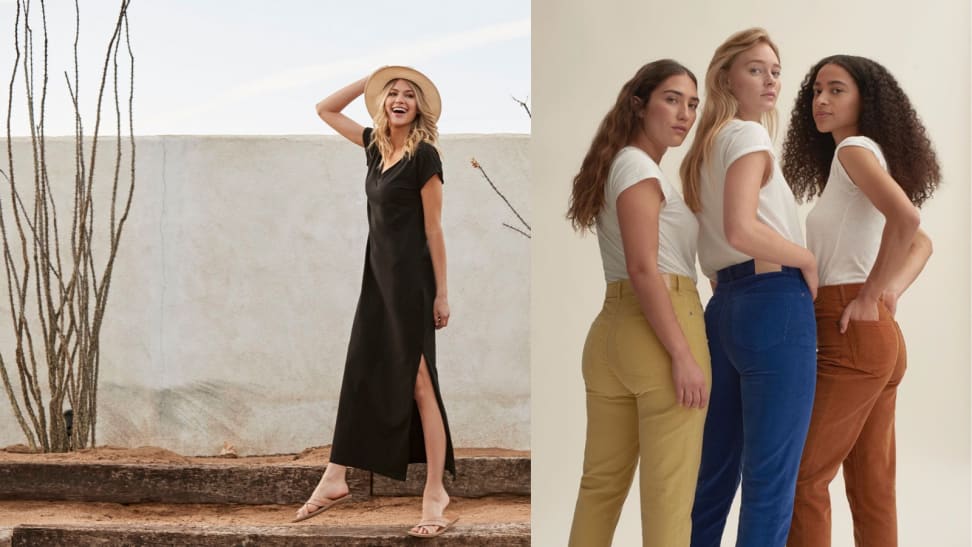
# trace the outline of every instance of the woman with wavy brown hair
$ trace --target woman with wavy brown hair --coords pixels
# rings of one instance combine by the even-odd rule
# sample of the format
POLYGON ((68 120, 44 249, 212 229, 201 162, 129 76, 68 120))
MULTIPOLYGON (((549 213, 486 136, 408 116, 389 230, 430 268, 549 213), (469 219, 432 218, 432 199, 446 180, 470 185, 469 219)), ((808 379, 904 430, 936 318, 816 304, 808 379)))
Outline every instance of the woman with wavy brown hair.
POLYGON ((422 73, 409 67, 386 66, 330 95, 316 105, 319 117, 348 140, 364 148, 367 164, 365 183, 369 229, 361 292, 352 328, 329 462, 317 488, 296 515, 294 522, 315 516, 350 497, 346 476, 347 466, 369 470, 399 480, 405 480, 409 462, 427 462, 427 474, 422 503, 422 520, 407 533, 422 538, 442 535, 456 520, 443 517, 450 499, 442 483, 445 469, 456 475, 452 444, 436 371, 435 330, 447 326, 450 316, 447 287, 445 245, 441 222, 443 172, 437 145, 437 122, 442 106, 436 86, 422 73), (362 93, 375 128, 365 128, 341 112, 362 93))
POLYGON ((835 55, 823 59, 809 71, 798 94, 784 147, 784 173, 798 198, 819 199, 807 218, 808 245, 817 257, 821 288, 815 306, 818 333, 817 386, 811 423, 801 463, 788 545, 792 547, 829 547, 831 540, 829 484, 842 465, 857 545, 897 546, 895 495, 895 448, 894 421, 896 392, 906 368, 904 339, 894 317, 898 299, 917 277, 931 253, 931 242, 919 229, 919 206, 935 192, 941 173, 925 129, 898 82, 880 63, 859 56, 835 55))
POLYGON ((645 65, 622 88, 612 109, 604 118, 575 177, 567 216, 577 231, 594 230, 597 234, 607 286, 603 308, 592 324, 584 348, 582 364, 587 396, 587 436, 583 472, 568 545, 576 547, 609 546, 636 467, 640 470, 643 545, 648 546, 684 547, 690 543, 692 507, 709 386, 709 361, 695 277, 696 220, 658 165, 667 148, 680 145, 695 121, 698 99, 696 77, 686 68, 673 60, 660 60, 645 65))
POLYGON ((774 126, 781 70, 778 48, 764 29, 752 28, 733 34, 716 49, 706 75, 706 101, 695 139, 681 167, 685 199, 700 220, 699 263, 714 285, 714 294, 706 306, 705 319, 712 370, 712 395, 705 427, 701 465, 692 516, 692 547, 718 547, 737 488, 742 487, 737 547, 781 547, 785 544, 792 514, 793 493, 813 400, 816 340, 812 298, 817 284, 816 261, 804 245, 795 199, 780 171, 768 129, 774 126))

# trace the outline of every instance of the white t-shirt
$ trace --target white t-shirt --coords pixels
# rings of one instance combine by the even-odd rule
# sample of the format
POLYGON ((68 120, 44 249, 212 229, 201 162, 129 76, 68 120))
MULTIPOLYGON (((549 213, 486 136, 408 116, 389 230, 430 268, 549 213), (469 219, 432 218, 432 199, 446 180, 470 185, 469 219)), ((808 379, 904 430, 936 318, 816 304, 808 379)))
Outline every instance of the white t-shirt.
POLYGON ((730 246, 725 235, 723 214, 725 177, 728 169, 734 161, 750 153, 761 151, 769 152, 772 162, 772 172, 767 182, 760 190, 756 218, 787 239, 802 246, 804 242, 795 199, 783 176, 776 159, 771 140, 765 128, 756 122, 733 119, 722 128, 715 138, 707 161, 702 165, 699 190, 701 211, 698 215, 700 230, 698 249, 700 265, 705 275, 714 281, 718 270, 753 259, 730 246))
POLYGON ((823 192, 807 218, 807 238, 809 248, 817 258, 820 286, 865 282, 877 256, 886 219, 864 193, 854 184, 837 157, 837 151, 848 146, 858 146, 871 151, 877 158, 882 167, 887 171, 887 163, 879 146, 869 138, 862 136, 853 136, 844 139, 836 148, 832 162, 829 177, 823 192))
POLYGON ((628 278, 626 263, 617 212, 617 199, 624 190, 645 179, 657 179, 665 199, 659 215, 659 227, 658 267, 661 272, 687 276, 696 280, 695 263, 698 222, 676 189, 668 182, 661 169, 645 151, 633 146, 627 146, 618 152, 611 165, 605 187, 605 200, 597 219, 596 228, 606 281, 611 282, 628 278))

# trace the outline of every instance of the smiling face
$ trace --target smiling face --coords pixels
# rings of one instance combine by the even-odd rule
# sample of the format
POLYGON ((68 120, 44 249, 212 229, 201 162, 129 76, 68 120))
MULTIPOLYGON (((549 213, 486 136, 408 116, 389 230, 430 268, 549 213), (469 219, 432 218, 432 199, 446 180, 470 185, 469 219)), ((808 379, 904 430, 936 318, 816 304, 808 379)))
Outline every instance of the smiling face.
POLYGON ((399 79, 394 81, 388 90, 384 103, 385 113, 387 117, 389 126, 393 128, 410 126, 418 114, 418 108, 416 94, 415 90, 407 80, 399 79))
POLYGON ((647 151, 657 162, 667 148, 681 145, 695 121, 699 100, 696 83, 686 74, 677 74, 666 79, 654 89, 649 97, 648 104, 638 113, 641 123, 640 130, 634 142, 647 151))
POLYGON ((817 130, 823 133, 831 133, 837 143, 844 138, 857 133, 860 110, 860 93, 856 82, 846 69, 837 64, 829 63, 821 67, 816 74, 813 89, 812 113, 817 130))
POLYGON ((739 104, 737 116, 744 120, 759 121, 763 114, 775 108, 780 88, 780 73, 781 69, 778 57, 771 46, 763 41, 736 56, 727 72, 727 88, 739 104))

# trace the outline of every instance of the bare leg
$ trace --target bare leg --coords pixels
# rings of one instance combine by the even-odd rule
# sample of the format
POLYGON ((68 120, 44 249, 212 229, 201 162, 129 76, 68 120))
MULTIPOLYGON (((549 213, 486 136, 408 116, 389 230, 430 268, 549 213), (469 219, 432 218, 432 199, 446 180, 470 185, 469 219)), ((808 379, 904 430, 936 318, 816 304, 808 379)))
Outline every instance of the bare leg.
MULTIPOLYGON (((424 356, 422 356, 420 363, 415 385, 414 397, 418 408, 423 429, 427 460, 427 479, 423 495, 422 512, 422 519, 441 517, 450 500, 443 484, 446 446, 446 434, 441 414, 424 356)), ((427 534, 437 531, 435 526, 416 526, 411 530, 418 533, 427 534)))
POLYGON ((333 463, 328 463, 323 475, 308 501, 298 510, 297 515, 298 518, 307 513, 315 511, 321 506, 310 500, 324 500, 328 499, 333 500, 341 498, 345 496, 350 492, 346 480, 347 467, 333 463))

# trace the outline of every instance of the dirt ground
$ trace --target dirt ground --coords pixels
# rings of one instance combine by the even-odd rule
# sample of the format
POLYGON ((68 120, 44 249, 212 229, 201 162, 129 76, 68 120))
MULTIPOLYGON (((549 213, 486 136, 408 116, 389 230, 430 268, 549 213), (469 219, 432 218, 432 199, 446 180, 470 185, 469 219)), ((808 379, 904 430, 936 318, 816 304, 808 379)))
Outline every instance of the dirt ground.
MULTIPOLYGON (((10 527, 22 524, 198 524, 262 526, 288 524, 299 505, 220 505, 198 504, 125 504, 81 502, 23 501, 0 501, 0 527, 10 527)), ((270 465, 274 464, 320 466, 326 464, 330 447, 312 447, 298 454, 240 457, 187 457, 159 447, 124 448, 105 446, 68 453, 54 454, 29 453, 26 446, 14 445, 0 451, 0 462, 101 462, 124 463, 270 465)), ((379 525, 408 527, 417 522, 421 514, 421 499, 417 497, 378 497, 362 502, 341 504, 317 517, 293 525, 379 525)), ((466 524, 503 523, 530 523, 530 498, 517 496, 493 496, 484 498, 453 498, 446 515, 457 516, 466 524)), ((456 457, 485 456, 529 456, 529 452, 490 448, 486 449, 456 449, 456 457)))
MULTIPOLYGON (((97 524, 102 523, 125 524, 196 524, 262 526, 288 524, 299 506, 263 505, 133 504, 31 501, 0 501, 0 527, 10 527, 23 524, 97 524)), ((293 525, 332 525, 355 526, 364 525, 409 526, 417 522, 421 514, 421 499, 416 497, 382 497, 363 502, 340 504, 319 516, 293 525)), ((530 523, 530 499, 525 497, 498 497, 477 498, 454 498, 446 512, 449 516, 458 516, 463 524, 506 523, 530 523)))

